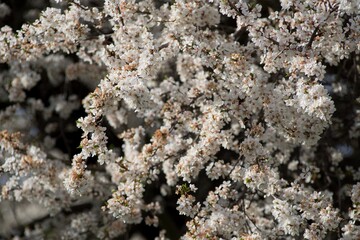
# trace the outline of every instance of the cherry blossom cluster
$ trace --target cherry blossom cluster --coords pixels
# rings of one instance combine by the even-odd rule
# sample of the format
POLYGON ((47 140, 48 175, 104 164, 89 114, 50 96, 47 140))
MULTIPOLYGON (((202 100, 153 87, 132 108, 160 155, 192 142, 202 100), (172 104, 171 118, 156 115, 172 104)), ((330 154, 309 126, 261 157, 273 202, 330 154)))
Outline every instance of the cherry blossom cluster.
MULTIPOLYGON (((18 31, 6 25, 0 28, 0 127, 0 202, 26 202, 44 207, 48 215, 39 222, 25 224, 17 239, 48 238, 61 235, 63 239, 110 239, 137 234, 137 227, 147 225, 157 233, 157 239, 360 239, 360 168, 356 161, 359 156, 360 118, 360 0, 354 0, 250 1, 242 0, 66 0, 53 0, 32 23, 24 23, 18 31), (80 136, 76 143, 70 138, 80 131, 80 136), (169 219, 173 218, 177 231, 170 226, 169 219), (187 219, 180 224, 178 219, 187 219)), ((14 12, 3 2, 0 6, 0 19, 14 12)))

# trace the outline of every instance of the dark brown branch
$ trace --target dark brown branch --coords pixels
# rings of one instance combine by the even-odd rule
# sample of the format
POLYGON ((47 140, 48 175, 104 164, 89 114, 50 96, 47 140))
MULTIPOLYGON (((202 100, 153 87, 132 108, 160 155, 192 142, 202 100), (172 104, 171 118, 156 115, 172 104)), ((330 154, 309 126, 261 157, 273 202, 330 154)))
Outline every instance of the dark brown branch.
POLYGON ((315 39, 317 35, 317 33, 319 30, 320 23, 314 30, 311 36, 309 41, 306 46, 307 48, 311 48, 312 44, 315 39))

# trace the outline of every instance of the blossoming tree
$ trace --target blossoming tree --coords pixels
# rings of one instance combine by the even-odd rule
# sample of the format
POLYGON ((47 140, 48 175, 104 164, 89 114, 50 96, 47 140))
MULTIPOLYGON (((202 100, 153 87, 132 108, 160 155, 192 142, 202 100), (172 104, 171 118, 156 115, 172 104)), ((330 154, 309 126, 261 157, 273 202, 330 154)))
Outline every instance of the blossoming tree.
POLYGON ((354 0, 125 0, 53 0, 37 1, 40 8, 36 11, 29 4, 17 12, 18 2, 10 1, 0 4, 1 29, 0 34, 0 204, 4 226, 1 231, 2 236, 20 239, 123 239, 139 237, 165 239, 360 239, 360 151, 359 147, 360 125, 360 0, 354 0), (10 213, 5 209, 11 205, 17 212, 35 207, 28 219, 10 224, 10 213))

